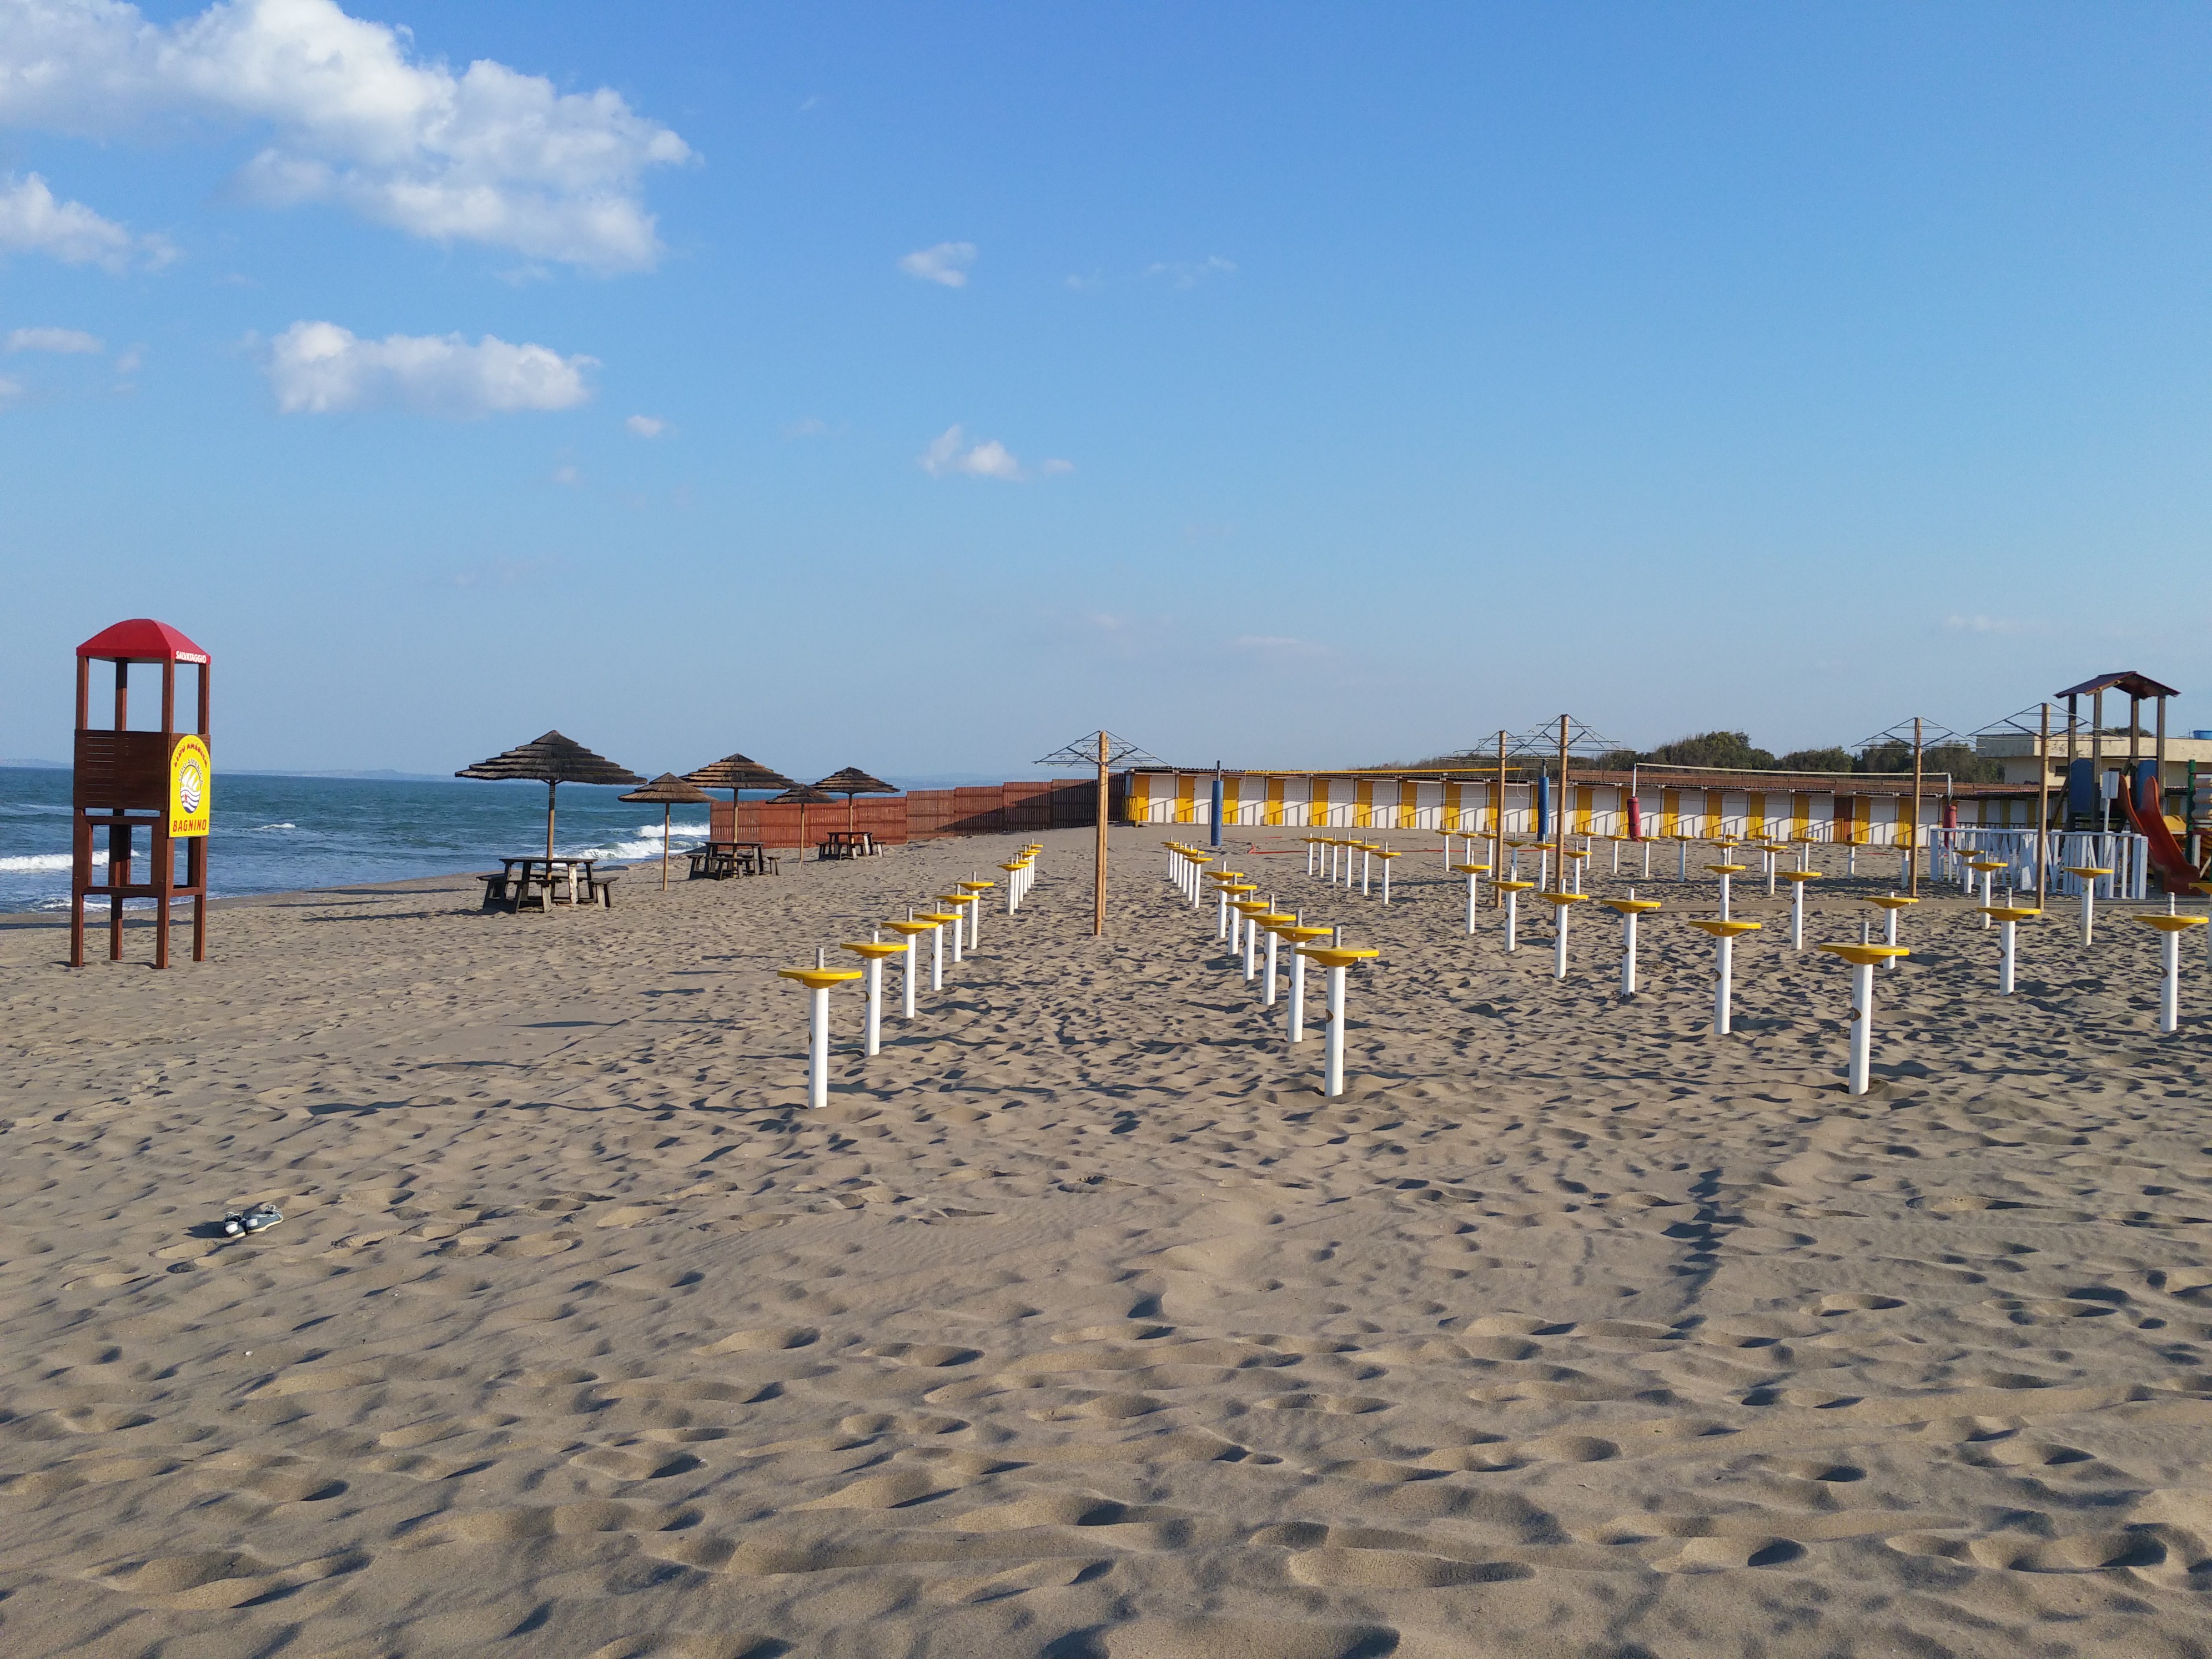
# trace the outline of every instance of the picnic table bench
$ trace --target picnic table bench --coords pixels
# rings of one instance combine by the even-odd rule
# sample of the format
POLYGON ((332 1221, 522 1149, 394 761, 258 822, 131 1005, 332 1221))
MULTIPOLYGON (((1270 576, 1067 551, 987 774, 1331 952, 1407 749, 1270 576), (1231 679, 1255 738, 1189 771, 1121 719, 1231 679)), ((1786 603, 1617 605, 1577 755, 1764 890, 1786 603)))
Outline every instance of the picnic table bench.
POLYGON ((526 905, 533 904, 541 911, 550 913, 556 902, 611 908, 612 888, 620 872, 597 873, 596 859, 526 855, 502 858, 502 872, 477 877, 484 884, 483 909, 503 908, 518 915, 526 905))
POLYGON ((690 863, 689 878, 723 879, 765 873, 780 873, 780 858, 769 853, 763 843, 710 841, 692 850, 689 855, 690 863))
POLYGON ((830 831, 817 848, 819 859, 845 859, 877 855, 881 850, 869 831, 852 830, 848 831, 830 831))

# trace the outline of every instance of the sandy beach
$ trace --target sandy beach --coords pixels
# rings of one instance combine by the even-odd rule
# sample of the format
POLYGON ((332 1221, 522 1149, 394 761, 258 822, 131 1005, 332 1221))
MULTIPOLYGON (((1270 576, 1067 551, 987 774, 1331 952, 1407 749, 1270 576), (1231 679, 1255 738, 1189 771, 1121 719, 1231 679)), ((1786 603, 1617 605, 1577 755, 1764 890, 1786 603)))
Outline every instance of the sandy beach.
MULTIPOLYGON (((1307 878, 1295 831, 1240 833, 1231 862, 1381 957, 1352 976, 1347 1095, 1322 1098, 1318 1035, 1287 1056, 1278 1023, 1164 877, 1161 831, 1116 830, 1110 937, 1090 938, 1089 830, 1054 832, 1023 915, 985 914, 980 951, 863 1060, 855 995, 841 994, 830 1106, 805 1110, 804 994, 771 974, 1007 858, 1012 839, 935 842, 763 879, 656 889, 635 870, 609 913, 487 915, 461 879, 289 896, 221 909, 208 963, 151 972, 148 934, 72 975, 58 920, 0 918, 0 1653, 415 1659, 506 1653, 608 1659, 933 1655, 1282 1659, 1489 1656, 2201 1655, 2212 1571, 2211 984, 2191 940, 2179 1035, 2155 1032, 2155 938, 2110 904, 2086 956, 2062 907, 2022 929, 2019 994, 1996 995, 1996 937, 1953 889, 1908 915, 1909 962, 1879 976, 1873 1091, 1844 1092, 1848 970, 1787 943, 1786 902, 1741 879, 1735 1034, 1710 1035, 1711 887, 1652 879, 1638 1000, 1616 997, 1617 927, 1583 907, 1562 984, 1540 918, 1510 957, 1488 912, 1473 939, 1431 835, 1403 835, 1390 907, 1307 878), (226 1241, 208 1224, 253 1200, 287 1213, 267 1234, 226 1241)), ((1850 939, 1896 860, 1815 883, 1810 939, 1850 939)))

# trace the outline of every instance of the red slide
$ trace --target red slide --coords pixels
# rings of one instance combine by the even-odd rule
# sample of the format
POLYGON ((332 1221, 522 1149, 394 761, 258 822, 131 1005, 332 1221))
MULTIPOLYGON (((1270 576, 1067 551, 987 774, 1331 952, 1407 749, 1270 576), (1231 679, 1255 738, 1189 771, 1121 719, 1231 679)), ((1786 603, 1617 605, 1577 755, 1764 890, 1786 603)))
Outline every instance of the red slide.
POLYGON ((2147 839, 2150 856, 2162 887, 2170 894, 2186 896, 2195 892, 2200 874, 2191 866, 2167 827, 2162 814, 2138 809, 2132 789, 2124 789, 2119 796, 2132 829, 2147 839))

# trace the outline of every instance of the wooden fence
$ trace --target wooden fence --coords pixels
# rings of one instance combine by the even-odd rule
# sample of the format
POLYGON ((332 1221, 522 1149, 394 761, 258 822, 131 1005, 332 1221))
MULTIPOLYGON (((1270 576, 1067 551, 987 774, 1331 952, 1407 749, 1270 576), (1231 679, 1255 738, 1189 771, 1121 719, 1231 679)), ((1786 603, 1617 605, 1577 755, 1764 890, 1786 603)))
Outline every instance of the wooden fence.
MULTIPOLYGON (((1095 823, 1096 779, 1011 781, 994 786, 915 791, 896 796, 859 797, 852 802, 849 828, 868 832, 881 844, 976 835, 1025 834, 1055 829, 1089 827, 1095 823)), ((846 803, 806 806, 803 842, 798 805, 747 800, 736 804, 717 800, 710 808, 711 836, 715 840, 757 842, 779 848, 819 843, 829 832, 849 827, 846 803)), ((1118 774, 1109 780, 1109 818, 1121 818, 1124 781, 1118 774)))

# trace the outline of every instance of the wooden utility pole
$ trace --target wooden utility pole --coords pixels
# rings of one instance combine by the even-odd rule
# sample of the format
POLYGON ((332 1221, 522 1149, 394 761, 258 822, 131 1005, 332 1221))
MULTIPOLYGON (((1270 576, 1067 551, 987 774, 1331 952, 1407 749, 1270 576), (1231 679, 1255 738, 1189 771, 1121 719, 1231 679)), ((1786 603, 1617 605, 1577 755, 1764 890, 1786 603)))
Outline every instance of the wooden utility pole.
POLYGON ((1921 717, 1914 717, 1913 787, 1909 846, 1909 896, 1917 898, 1921 873, 1920 831, 1923 805, 1923 722, 1921 717))
POLYGON ((1493 909, 1502 905, 1504 896, 1495 884, 1501 878, 1504 866, 1504 820, 1505 812, 1508 733, 1502 728, 1498 734, 1498 750, 1497 793, 1493 817, 1492 857, 1491 865, 1492 902, 1493 909))
POLYGON ((1097 820, 1094 874, 1094 937, 1103 937, 1105 929, 1108 856, 1109 775, 1109 736, 1103 728, 1097 734, 1097 820))
POLYGON ((2037 750, 2039 781, 2036 826, 2036 858, 2037 908, 2044 907, 2047 889, 2046 869, 2048 862, 2049 826, 2048 823, 2050 706, 2046 701, 2040 705, 2040 729, 2037 750))

